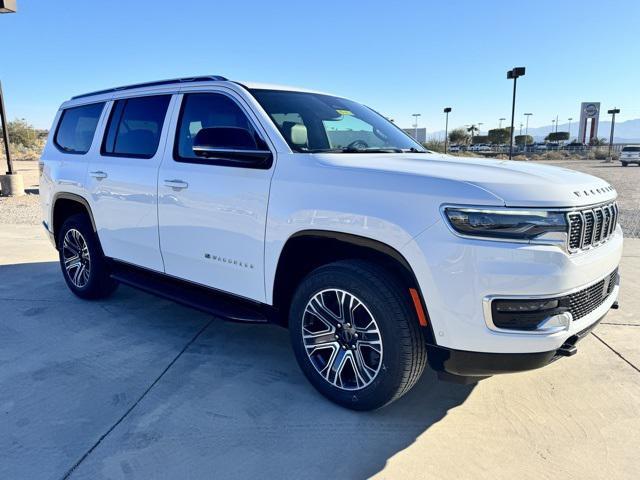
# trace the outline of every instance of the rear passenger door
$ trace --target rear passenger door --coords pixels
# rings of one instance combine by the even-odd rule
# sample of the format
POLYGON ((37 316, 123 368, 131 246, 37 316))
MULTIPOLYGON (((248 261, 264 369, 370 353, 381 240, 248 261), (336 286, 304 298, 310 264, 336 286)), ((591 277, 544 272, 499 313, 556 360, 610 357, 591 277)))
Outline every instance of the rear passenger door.
POLYGON ((99 152, 90 161, 87 179, 87 186, 90 193, 92 210, 102 247, 107 256, 161 272, 164 268, 159 246, 157 215, 157 179, 158 169, 163 155, 173 101, 172 92, 117 99, 113 102, 99 152))
POLYGON ((174 124, 159 175, 159 225, 161 246, 167 274, 255 300, 265 302, 264 269, 264 239, 270 184, 273 171, 275 149, 269 144, 265 133, 248 105, 234 91, 186 91, 175 109, 174 124), (204 137, 209 137, 210 144, 225 145, 205 157, 195 145, 204 137), (233 139, 239 133, 245 134, 245 141, 242 145, 233 139), (250 160, 264 154, 265 159, 263 163, 250 160))

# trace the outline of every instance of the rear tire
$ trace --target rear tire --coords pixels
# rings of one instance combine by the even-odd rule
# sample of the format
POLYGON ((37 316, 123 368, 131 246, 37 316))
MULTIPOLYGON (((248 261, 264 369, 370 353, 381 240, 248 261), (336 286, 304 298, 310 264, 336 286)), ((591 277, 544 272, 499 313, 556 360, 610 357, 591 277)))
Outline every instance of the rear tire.
POLYGON ((312 272, 302 281, 294 295, 290 309, 289 326, 292 345, 298 362, 305 375, 318 391, 337 404, 355 410, 370 410, 382 407, 398 399, 412 388, 421 376, 426 364, 426 345, 408 291, 396 277, 385 269, 366 261, 352 260, 337 262, 320 267, 312 272))
POLYGON ((108 297, 114 292, 118 284, 110 276, 109 267, 101 248, 96 234, 93 230, 90 220, 86 215, 76 214, 68 218, 63 224, 58 234, 57 243, 61 268, 65 281, 72 292, 79 297, 85 299, 96 299, 108 297))

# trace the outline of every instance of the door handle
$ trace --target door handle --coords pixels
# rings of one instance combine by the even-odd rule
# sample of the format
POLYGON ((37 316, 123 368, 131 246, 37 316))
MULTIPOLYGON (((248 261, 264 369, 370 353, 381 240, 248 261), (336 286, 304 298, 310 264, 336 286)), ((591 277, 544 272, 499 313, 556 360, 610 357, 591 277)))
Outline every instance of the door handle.
POLYGON ((172 180, 164 180, 164 185, 171 188, 175 190, 180 190, 188 188, 188 183, 181 180, 174 179, 172 180))
POLYGON ((103 179, 108 177, 108 174, 106 172, 102 171, 91 171, 93 172, 89 172, 90 176, 91 176, 99 180, 103 179))

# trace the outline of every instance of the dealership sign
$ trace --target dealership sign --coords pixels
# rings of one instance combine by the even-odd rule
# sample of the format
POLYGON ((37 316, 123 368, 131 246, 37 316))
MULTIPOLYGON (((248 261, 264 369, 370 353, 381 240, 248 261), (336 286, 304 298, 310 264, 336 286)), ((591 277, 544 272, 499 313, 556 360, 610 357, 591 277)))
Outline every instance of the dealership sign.
POLYGON ((599 121, 600 107, 600 102, 583 102, 581 105, 578 141, 584 143, 590 143, 595 139, 597 139, 597 134, 599 121))

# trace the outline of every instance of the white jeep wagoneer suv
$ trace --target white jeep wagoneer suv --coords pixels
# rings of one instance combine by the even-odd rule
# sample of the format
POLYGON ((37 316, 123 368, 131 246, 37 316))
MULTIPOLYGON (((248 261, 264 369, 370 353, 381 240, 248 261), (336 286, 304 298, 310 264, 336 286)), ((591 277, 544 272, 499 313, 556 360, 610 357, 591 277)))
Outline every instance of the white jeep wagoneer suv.
POLYGON ((576 352, 576 344, 617 302, 623 235, 617 221, 616 191, 606 181, 574 171, 531 163, 451 157, 428 151, 375 111, 345 98, 294 88, 236 82, 215 75, 134 85, 74 97, 61 106, 42 157, 41 195, 45 226, 58 250, 65 282, 76 295, 90 299, 107 297, 122 282, 225 318, 250 322, 277 322, 289 327, 294 352, 306 377, 323 395, 346 407, 363 410, 380 407, 402 396, 418 381, 427 363, 445 379, 466 382, 496 374, 537 368, 576 352))

